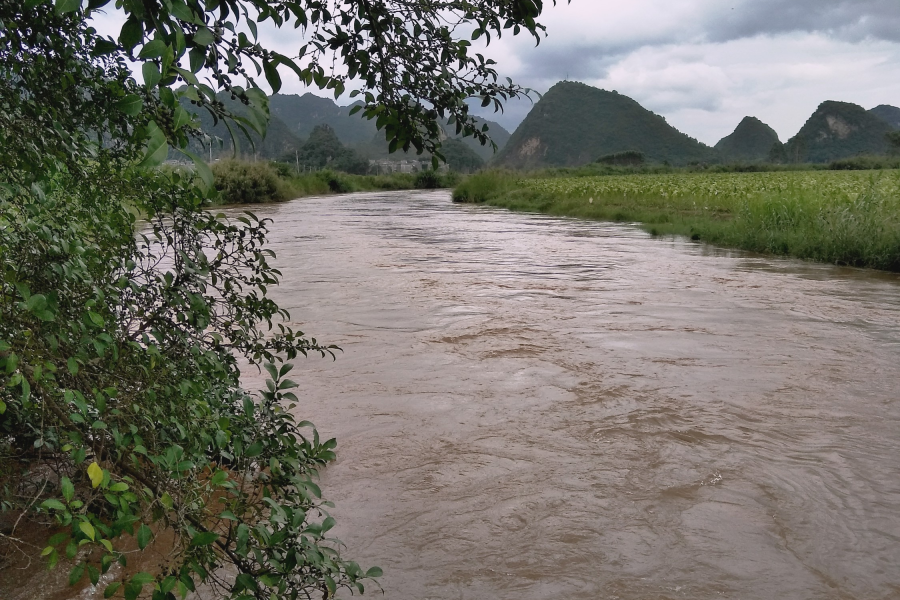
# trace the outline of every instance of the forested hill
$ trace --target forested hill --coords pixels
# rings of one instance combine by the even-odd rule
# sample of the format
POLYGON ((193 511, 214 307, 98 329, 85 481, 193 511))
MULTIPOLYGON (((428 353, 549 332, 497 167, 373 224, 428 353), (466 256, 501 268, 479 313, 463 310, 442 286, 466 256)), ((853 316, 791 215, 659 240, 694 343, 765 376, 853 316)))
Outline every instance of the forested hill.
MULTIPOLYGON (((277 115, 272 114, 267 127, 266 136, 262 139, 254 132, 250 131, 250 137, 241 132, 236 126, 232 126, 238 145, 238 154, 242 156, 269 159, 275 159, 293 153, 302 146, 302 141, 277 115)), ((214 158, 232 156, 234 152, 234 146, 231 134, 225 123, 221 121, 215 123, 207 110, 199 110, 184 99, 181 104, 187 111, 198 116, 202 131, 209 136, 219 140, 213 142, 211 148, 196 140, 191 142, 190 146, 193 151, 201 154, 205 157, 210 156, 214 158)), ((247 115, 247 109, 240 102, 233 100, 226 94, 219 94, 218 99, 226 105, 230 111, 239 116, 247 115)))
MULTIPOLYGON (((339 106, 334 101, 308 93, 301 96, 278 94, 271 97, 269 105, 271 118, 264 141, 252 133, 253 146, 244 134, 238 134, 240 153, 245 156, 255 156, 259 158, 276 159, 288 156, 303 148, 304 144, 317 127, 327 126, 342 144, 356 150, 361 156, 371 158, 404 158, 403 153, 390 155, 383 133, 378 131, 374 122, 363 118, 358 114, 350 115, 351 106, 339 106)), ((214 145, 212 156, 219 156, 233 153, 230 134, 224 123, 213 124, 212 119, 206 111, 198 111, 188 103, 184 105, 188 111, 199 115, 203 132, 223 140, 222 146, 214 145)), ((458 138, 461 144, 476 154, 483 160, 490 160, 495 155, 491 146, 483 146, 470 137, 464 138, 456 134, 454 127, 441 123, 449 138, 458 138)), ((478 125, 487 124, 492 138, 500 148, 509 140, 510 133, 497 123, 478 118, 478 125)), ((223 94, 219 99, 238 115, 245 114, 244 107, 223 94)), ((456 143, 448 151, 457 154, 461 152, 456 143)), ((198 144, 194 144, 194 151, 202 151, 198 144)))
MULTIPOLYGON (((359 113, 350 116, 352 106, 340 106, 331 100, 308 93, 303 95, 294 95, 276 94, 270 98, 270 111, 273 117, 277 117, 288 126, 292 134, 302 139, 307 137, 317 125, 329 125, 343 144, 355 147, 362 152, 376 156, 387 155, 387 143, 383 141, 383 133, 378 132, 374 122, 361 117, 359 113)), ((486 161, 494 156, 491 146, 483 146, 471 138, 462 138, 456 134, 454 127, 441 123, 450 138, 460 137, 465 144, 486 161)), ((488 132, 498 147, 502 147, 509 139, 510 133, 497 123, 479 118, 477 122, 481 125, 487 124, 489 128, 488 132)))
POLYGON ((595 161, 602 156, 628 151, 639 151, 650 161, 683 164, 716 160, 717 154, 713 149, 682 133, 667 123, 664 118, 649 111, 632 99, 614 92, 602 90, 580 83, 566 81, 554 85, 534 107, 496 158, 496 164, 513 168, 535 168, 547 166, 575 166, 595 161))
POLYGON ((892 127, 887 121, 855 104, 842 102, 828 101, 822 103, 800 130, 785 146, 786 159, 790 162, 799 163, 818 163, 866 154, 882 155, 888 151, 887 133, 892 131, 892 127))
POLYGON ((715 148, 720 154, 723 160, 733 162, 763 162, 771 160, 774 149, 780 146, 780 141, 776 132, 772 128, 756 118, 748 116, 743 119, 733 133, 725 137, 716 144, 715 148))
POLYGON ((889 105, 880 105, 868 111, 868 112, 886 121, 895 129, 900 129, 900 108, 889 105))

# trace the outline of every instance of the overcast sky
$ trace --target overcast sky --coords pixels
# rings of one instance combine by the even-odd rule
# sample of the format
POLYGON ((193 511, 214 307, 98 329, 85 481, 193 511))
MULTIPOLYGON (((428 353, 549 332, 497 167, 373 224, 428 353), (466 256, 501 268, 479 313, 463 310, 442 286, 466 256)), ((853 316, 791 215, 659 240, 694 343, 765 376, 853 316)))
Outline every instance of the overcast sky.
MULTIPOLYGON (((632 97, 686 133, 711 145, 732 131, 744 115, 756 116, 773 127, 784 141, 794 135, 823 100, 849 101, 871 108, 879 104, 900 105, 900 0, 630 0, 624 3, 601 0, 572 0, 572 4, 547 8, 543 21, 550 36, 537 47, 526 39, 504 39, 489 49, 504 74, 542 93, 565 77, 632 97)), ((511 107, 501 124, 514 128, 531 107, 511 107)))
MULTIPOLYGON (((822 100, 852 101, 869 109, 879 104, 900 105, 900 0, 578 0, 554 6, 547 0, 543 21, 550 35, 537 47, 529 36, 506 37, 491 44, 485 53, 499 62, 499 73, 543 93, 558 81, 567 78, 628 95, 684 132, 710 145, 731 132, 744 116, 756 116, 773 127, 784 142, 796 133, 822 100)), ((490 116, 512 131, 532 107, 525 102, 509 106, 504 116, 490 116)), ((261 39, 290 55, 295 31, 274 34, 261 31, 261 39)), ((283 93, 303 93, 307 91, 285 72, 283 93)))

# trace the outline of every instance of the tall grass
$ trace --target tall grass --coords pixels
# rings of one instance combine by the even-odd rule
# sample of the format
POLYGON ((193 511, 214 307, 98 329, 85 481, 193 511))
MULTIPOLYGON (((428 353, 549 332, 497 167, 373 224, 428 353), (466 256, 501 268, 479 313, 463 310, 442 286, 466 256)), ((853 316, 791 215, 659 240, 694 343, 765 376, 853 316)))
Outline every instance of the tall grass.
POLYGON ((491 171, 471 176, 454 190, 453 197, 456 202, 479 202, 515 210, 584 218, 638 223, 646 230, 657 235, 674 234, 736 248, 854 266, 900 271, 900 172, 822 171, 757 173, 632 175, 599 177, 537 177, 502 171, 491 171))

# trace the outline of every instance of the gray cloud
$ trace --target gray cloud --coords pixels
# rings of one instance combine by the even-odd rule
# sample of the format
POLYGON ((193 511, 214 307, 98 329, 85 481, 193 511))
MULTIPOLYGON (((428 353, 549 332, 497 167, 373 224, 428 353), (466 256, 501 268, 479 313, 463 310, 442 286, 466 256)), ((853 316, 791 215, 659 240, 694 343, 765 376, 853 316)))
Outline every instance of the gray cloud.
POLYGON ((706 17, 704 25, 705 35, 711 41, 726 41, 759 35, 769 35, 796 32, 821 33, 851 41, 874 39, 900 42, 900 2, 893 0, 750 0, 731 8, 726 4, 706 17))

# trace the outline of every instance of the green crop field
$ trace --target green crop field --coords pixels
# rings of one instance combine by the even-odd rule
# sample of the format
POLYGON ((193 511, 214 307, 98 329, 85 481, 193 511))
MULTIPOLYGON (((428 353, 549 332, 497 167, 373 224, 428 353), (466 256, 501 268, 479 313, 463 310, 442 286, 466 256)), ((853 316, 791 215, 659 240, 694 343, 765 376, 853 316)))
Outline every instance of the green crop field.
POLYGON ((468 179, 454 191, 454 201, 482 202, 511 209, 602 220, 634 222, 656 235, 683 235, 719 245, 848 265, 900 271, 900 170, 880 171, 809 171, 753 173, 688 173, 621 175, 585 177, 532 177, 506 172, 484 172, 468 179))

